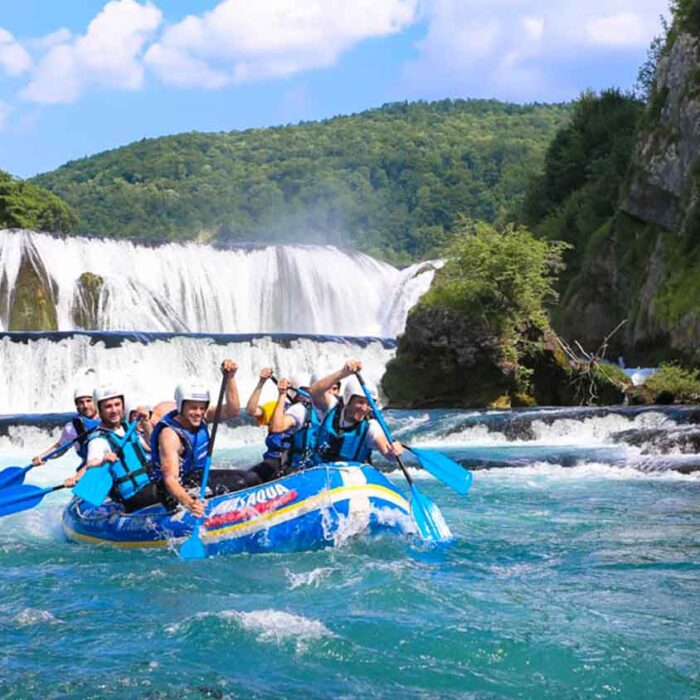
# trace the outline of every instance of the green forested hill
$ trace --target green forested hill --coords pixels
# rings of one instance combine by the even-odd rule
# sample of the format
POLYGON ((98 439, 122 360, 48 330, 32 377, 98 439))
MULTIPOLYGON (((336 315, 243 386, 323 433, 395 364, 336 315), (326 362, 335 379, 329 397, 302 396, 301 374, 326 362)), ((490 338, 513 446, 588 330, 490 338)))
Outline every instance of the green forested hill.
POLYGON ((78 222, 77 218, 66 204, 53 194, 28 182, 18 180, 0 169, 0 228, 22 228, 60 232, 69 232, 77 226, 78 222))
POLYGON ((570 116, 569 105, 515 105, 483 100, 447 100, 433 103, 397 103, 354 115, 296 125, 218 134, 192 133, 147 140, 66 164, 55 171, 38 176, 32 181, 58 194, 79 213, 81 233, 146 240, 273 240, 340 243, 399 261, 425 256, 447 240, 457 213, 492 222, 501 220, 518 207, 530 176, 540 170, 551 138, 570 116))

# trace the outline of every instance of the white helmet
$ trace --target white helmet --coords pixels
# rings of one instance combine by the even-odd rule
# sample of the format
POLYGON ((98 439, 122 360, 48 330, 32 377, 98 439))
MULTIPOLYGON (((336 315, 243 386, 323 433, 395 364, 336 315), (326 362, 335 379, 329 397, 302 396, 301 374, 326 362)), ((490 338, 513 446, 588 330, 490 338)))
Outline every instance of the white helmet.
POLYGON ((174 397, 177 405, 178 413, 181 413, 183 404, 186 400, 205 402, 208 406, 210 402, 210 396, 209 389, 202 385, 186 383, 177 386, 174 397))
POLYGON ((93 394, 94 390, 92 386, 88 386, 87 384, 80 384, 75 388, 73 397, 75 403, 80 398, 86 398, 88 397, 93 398, 93 394))
POLYGON ((124 406, 124 395, 122 391, 109 386, 103 386, 95 389, 93 393, 93 398, 95 405, 99 407, 100 402, 113 398, 121 398, 124 406))
MULTIPOLYGON (((347 406, 350 402, 353 396, 359 396, 365 399, 365 393, 363 390, 362 386, 356 376, 352 375, 347 378, 342 384, 343 398, 343 403, 347 406)), ((377 395, 376 388, 370 383, 366 381, 365 385, 373 399, 377 402, 377 395)))

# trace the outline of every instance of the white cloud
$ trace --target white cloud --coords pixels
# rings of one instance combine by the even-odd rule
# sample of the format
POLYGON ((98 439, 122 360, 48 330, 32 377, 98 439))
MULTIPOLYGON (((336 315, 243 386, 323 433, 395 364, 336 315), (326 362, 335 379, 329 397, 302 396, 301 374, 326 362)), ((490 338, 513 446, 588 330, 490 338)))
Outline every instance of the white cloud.
POLYGON ((31 49, 38 51, 46 51, 59 44, 67 42, 72 38, 72 33, 66 28, 62 28, 42 37, 30 39, 25 42, 26 46, 31 49))
POLYGON ((58 41, 41 60, 30 82, 21 93, 24 98, 40 103, 57 103, 73 101, 89 88, 139 89, 142 85, 144 74, 142 55, 144 45, 161 23, 162 13, 156 6, 148 2, 143 5, 133 0, 111 0, 91 22, 85 34, 66 40, 59 36, 58 41))
POLYGON ((612 15, 591 18, 586 25, 586 32, 591 42, 611 46, 643 46, 648 44, 650 38, 645 30, 641 16, 632 12, 622 12, 612 15))
POLYGON ((190 16, 166 30, 161 40, 150 48, 146 55, 146 63, 165 82, 178 85, 218 87, 227 82, 240 82, 289 76, 300 71, 331 66, 339 55, 364 39, 384 36, 401 31, 415 19, 418 0, 302 0, 260 0, 253 2, 238 0, 224 0, 211 11, 199 16, 190 16))
POLYGON ((538 40, 542 38, 544 31, 544 17, 530 17, 526 16, 521 18, 521 25, 531 39, 538 40))
POLYGON ((427 27, 426 36, 417 44, 418 56, 406 64, 402 80, 395 93, 406 97, 487 96, 518 100, 569 99, 588 85, 579 83, 586 67, 612 60, 624 52, 638 51, 638 65, 642 62, 651 39, 661 31, 659 16, 668 11, 668 0, 588 0, 584 2, 552 2, 548 0, 423 0, 423 17, 427 27))
POLYGON ((21 44, 17 42, 11 33, 0 27, 0 68, 12 76, 17 76, 29 70, 32 64, 31 56, 21 44))

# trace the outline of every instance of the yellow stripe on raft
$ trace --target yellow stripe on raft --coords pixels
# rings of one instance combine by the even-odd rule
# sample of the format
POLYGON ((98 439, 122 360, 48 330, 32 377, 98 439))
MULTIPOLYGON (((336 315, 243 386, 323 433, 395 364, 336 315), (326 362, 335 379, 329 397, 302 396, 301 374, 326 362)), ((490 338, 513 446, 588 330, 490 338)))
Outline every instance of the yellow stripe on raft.
MULTIPOLYGON (((213 541, 220 539, 225 535, 236 532, 239 537, 246 529, 257 530, 281 524, 320 507, 334 504, 352 497, 348 492, 358 492, 368 497, 381 498, 409 512, 410 506, 404 497, 383 485, 368 484, 338 487, 330 490, 325 490, 298 503, 266 513, 262 513, 255 517, 230 526, 210 531, 206 530, 201 531, 202 540, 213 541)), ((168 546, 170 540, 142 541, 122 541, 100 538, 76 532, 63 523, 63 528, 68 538, 76 541, 97 544, 107 544, 121 548, 152 548, 168 546)))
POLYGON ((208 540, 213 541, 219 539, 222 535, 236 531, 250 529, 261 529, 260 525, 265 523, 268 528, 278 525, 298 517, 300 510, 304 513, 314 510, 321 505, 330 505, 351 498, 343 496, 349 491, 359 492, 368 497, 373 495, 404 509, 408 513, 410 508, 409 504, 400 494, 382 485, 366 483, 362 485, 338 487, 334 489, 323 491, 300 502, 280 509, 261 514, 251 519, 222 528, 202 533, 202 540, 208 540))
POLYGON ((79 533, 66 526, 64 522, 63 527, 65 533, 68 538, 76 541, 94 544, 106 544, 122 548, 155 548, 168 546, 170 540, 142 541, 122 541, 99 538, 92 536, 79 533))

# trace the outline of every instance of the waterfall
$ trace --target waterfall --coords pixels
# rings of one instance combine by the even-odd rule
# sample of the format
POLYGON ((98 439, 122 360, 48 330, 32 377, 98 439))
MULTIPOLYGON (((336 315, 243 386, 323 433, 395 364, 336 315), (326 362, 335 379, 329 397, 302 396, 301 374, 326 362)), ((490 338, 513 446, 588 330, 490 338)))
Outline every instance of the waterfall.
POLYGON ((49 293, 54 299, 59 331, 87 326, 97 330, 232 333, 287 333, 393 337, 403 330, 408 309, 429 286, 435 269, 430 265, 417 265, 402 271, 363 254, 327 246, 272 246, 221 250, 207 245, 171 243, 152 247, 121 241, 77 237, 61 238, 33 231, 0 231, 0 330, 7 330, 11 297, 23 259, 31 259, 41 278, 48 280, 49 293), (76 306, 84 296, 79 279, 87 272, 99 279, 96 321, 91 327, 76 322, 76 306))
MULTIPOLYGON (((129 404, 153 404, 172 397, 175 385, 186 378, 198 379, 214 389, 219 383, 218 365, 224 357, 239 361, 238 382, 243 406, 254 386, 261 366, 272 366, 279 376, 308 378, 311 373, 337 371, 349 356, 363 360, 365 377, 377 384, 396 349, 393 339, 403 330, 408 312, 430 285, 438 263, 422 263, 400 270, 363 254, 327 246, 273 246, 221 250, 207 245, 172 243, 151 247, 123 241, 54 236, 30 231, 0 231, 0 414, 70 412, 74 385, 83 378, 95 384, 109 383, 123 388, 129 404), (45 304, 54 304, 58 332, 3 332, 9 327, 15 286, 25 284, 27 275, 45 304)), ((24 289, 22 297, 24 314, 35 293, 24 289)), ((268 398, 275 398, 273 385, 266 388, 268 398)))
MULTIPOLYGON (((6 334, 0 337, 0 404, 3 414, 71 411, 73 404, 72 396, 75 384, 84 379, 95 385, 106 384, 122 388, 129 405, 153 405, 161 400, 172 399, 175 386, 181 381, 188 380, 203 382, 214 391, 220 382, 219 364, 224 358, 232 358, 240 364, 237 379, 243 407, 256 384, 261 366, 272 366, 278 376, 297 377, 305 382, 313 372, 329 373, 341 368, 348 356, 362 359, 365 368, 363 372, 370 381, 378 383, 386 363, 394 354, 393 343, 374 339, 355 339, 259 335, 251 337, 171 335, 163 338, 132 335, 106 337, 93 333, 67 334, 58 338, 51 334, 6 334)), ((276 398, 275 386, 268 382, 263 400, 276 398)))

